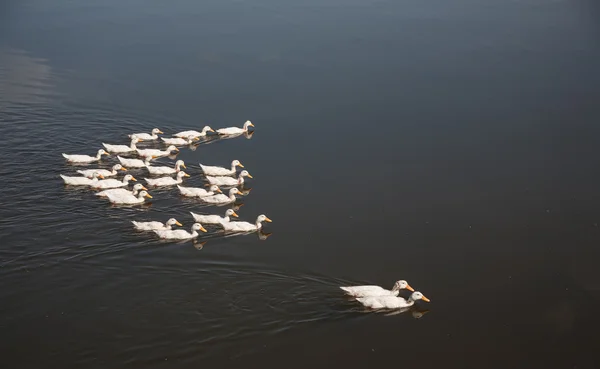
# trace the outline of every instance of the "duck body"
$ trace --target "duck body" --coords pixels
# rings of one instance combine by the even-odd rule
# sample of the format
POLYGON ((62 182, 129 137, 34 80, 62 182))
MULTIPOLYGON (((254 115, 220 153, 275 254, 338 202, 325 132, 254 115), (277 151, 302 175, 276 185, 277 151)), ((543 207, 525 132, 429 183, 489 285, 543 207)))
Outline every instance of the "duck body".
POLYGON ((111 203, 116 204, 131 205, 144 203, 145 197, 152 198, 146 191, 142 191, 135 197, 132 193, 121 195, 115 195, 109 192, 105 195, 111 203))
POLYGON ((185 240, 198 237, 198 231, 200 230, 206 233, 206 229, 199 223, 195 223, 192 227, 190 232, 181 229, 175 230, 153 230, 154 233, 158 235, 162 239, 185 240))
POLYGON ((142 168, 146 167, 151 164, 150 163, 150 157, 146 158, 146 160, 134 159, 128 158, 124 158, 120 156, 116 156, 121 164, 126 167, 135 168, 142 168))
POLYGON ((252 126, 253 127, 255 126, 250 122, 252 121, 246 121, 243 126, 242 128, 234 127, 230 127, 219 129, 216 130, 217 133, 221 135, 238 135, 243 133, 248 132, 248 127, 252 126))
POLYGON ((179 173, 178 171, 176 178, 170 177, 169 176, 157 178, 153 179, 145 178, 144 179, 149 186, 158 187, 166 186, 170 186, 180 184, 183 182, 183 177, 189 177, 189 175, 182 171, 180 171, 179 173))
POLYGON ((181 226, 181 224, 176 219, 172 218, 168 220, 168 221, 164 223, 156 221, 141 222, 133 221, 131 222, 136 230, 144 231, 163 230, 171 230, 173 224, 181 226))
POLYGON ((244 177, 252 178, 252 176, 245 170, 239 173, 238 179, 236 178, 225 176, 206 176, 206 180, 211 184, 221 186, 238 186, 244 184, 244 177))
POLYGON ((94 175, 92 179, 86 177, 80 176, 67 176, 60 174, 60 176, 63 180, 65 184, 69 185, 84 186, 90 186, 98 182, 98 178, 104 178, 100 175, 94 175))
POLYGON ((105 150, 101 149, 99 149, 97 155, 95 156, 86 155, 72 154, 68 154, 62 153, 62 155, 68 162, 82 164, 95 162, 100 160, 102 155, 108 155, 108 154, 105 150))
POLYGON ((169 175, 174 174, 180 171, 182 166, 186 168, 185 164, 184 164, 183 160, 178 160, 175 165, 174 167, 162 166, 154 166, 146 165, 146 167, 148 171, 151 175, 169 175))
POLYGON ((205 215, 197 214, 190 212, 195 221, 202 224, 220 224, 224 222, 230 222, 230 216, 239 217, 231 208, 226 211, 224 218, 218 215, 205 215))
POLYGON ((207 176, 230 176, 236 174, 236 167, 239 166, 243 168, 243 166, 238 160, 234 160, 231 165, 231 169, 217 166, 208 166, 199 164, 203 172, 207 176))
POLYGON ((384 296, 398 296, 400 289, 407 289, 411 291, 415 290, 404 280, 400 280, 396 282, 391 290, 388 290, 376 285, 367 285, 351 286, 339 287, 347 294, 354 297, 384 296))
POLYGON ((99 173, 97 174, 104 176, 102 177, 107 177, 116 176, 118 172, 116 171, 120 170, 125 171, 127 170, 119 164, 117 164, 113 166, 111 170, 103 169, 95 169, 77 170, 77 174, 78 173, 88 178, 92 178, 94 173, 99 173))
POLYGON ((101 197, 107 197, 107 193, 112 193, 114 197, 115 196, 126 196, 130 194, 134 196, 138 195, 139 191, 143 190, 147 190, 144 186, 140 184, 135 184, 137 185, 134 185, 132 190, 128 190, 123 188, 119 188, 107 189, 96 193, 95 195, 101 197))
POLYGON ((171 152, 176 151, 180 151, 175 146, 171 145, 166 150, 152 149, 137 149, 136 151, 140 156, 145 157, 149 157, 154 158, 163 157, 171 155, 171 152))
POLYGON ((207 190, 203 188, 189 187, 185 187, 177 185, 178 188, 182 196, 191 197, 203 197, 212 196, 220 192, 219 187, 215 186, 217 188, 212 188, 208 190, 207 190))
POLYGON ((90 186, 97 189, 110 189, 122 187, 126 187, 129 183, 130 180, 137 181, 130 175, 126 175, 122 180, 112 179, 107 179, 99 181, 91 185, 90 186))
POLYGON ((135 136, 141 140, 147 141, 156 140, 159 138, 158 133, 163 134, 164 132, 157 128, 154 128, 151 134, 145 133, 134 133, 127 136, 131 138, 135 136))
POLYGON ((393 309, 406 308, 414 305, 415 301, 420 299, 429 302, 430 300, 417 291, 416 291, 407 299, 390 295, 380 296, 376 296, 358 297, 356 300, 366 307, 373 309, 393 309))
POLYGON ((206 136, 208 131, 210 131, 214 132, 214 131, 211 127, 207 126, 205 126, 201 132, 195 130, 191 130, 179 132, 173 135, 174 137, 183 138, 191 137, 195 138, 204 137, 206 136))
POLYGON ((264 215, 260 215, 254 224, 248 222, 238 221, 233 221, 221 223, 221 224, 225 231, 230 232, 252 232, 260 230, 262 227, 262 222, 264 221, 271 222, 271 220, 264 215))
POLYGON ((182 146, 187 145, 191 145, 196 138, 189 136, 191 137, 183 138, 176 137, 174 138, 167 138, 161 137, 161 139, 165 144, 182 146))
POLYGON ((133 137, 129 146, 125 145, 114 145, 103 143, 102 144, 108 152, 115 154, 133 152, 137 150, 136 143, 141 141, 136 137, 133 137))

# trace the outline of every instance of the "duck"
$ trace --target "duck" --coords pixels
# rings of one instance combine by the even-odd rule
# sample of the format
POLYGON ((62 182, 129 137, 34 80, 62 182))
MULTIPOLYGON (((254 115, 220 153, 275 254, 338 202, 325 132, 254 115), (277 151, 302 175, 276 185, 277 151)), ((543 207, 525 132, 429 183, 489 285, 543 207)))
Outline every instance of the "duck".
POLYGON ((150 161, 153 157, 145 157, 145 160, 124 158, 120 156, 116 156, 121 164, 126 167, 133 168, 141 168, 146 167, 150 165, 150 161))
POLYGON ((186 145, 191 145, 194 141, 198 140, 198 137, 194 137, 190 135, 191 136, 189 136, 185 138, 177 138, 179 137, 173 138, 167 138, 161 137, 161 140, 166 144, 173 145, 177 145, 181 146, 186 145))
POLYGON ((178 153, 179 149, 173 145, 170 145, 166 150, 162 151, 158 149, 137 149, 137 151, 136 151, 140 156, 144 157, 148 157, 155 158, 168 156, 174 151, 178 153))
POLYGON ((243 185, 244 181, 243 177, 253 178, 246 169, 239 173, 238 178, 234 178, 225 176, 217 176, 219 177, 211 176, 206 176, 206 180, 211 184, 222 186, 236 186, 243 185))
POLYGON ((339 287, 349 295, 355 297, 380 296, 398 296, 400 289, 407 289, 410 291, 414 292, 414 289, 409 285, 407 281, 403 280, 400 280, 396 282, 391 290, 387 290, 379 286, 373 285, 348 286, 344 287, 339 287))
POLYGON ((140 183, 136 183, 131 190, 126 189, 122 188, 116 188, 104 190, 96 193, 95 195, 101 197, 107 197, 108 192, 109 193, 113 194, 113 196, 126 196, 130 194, 134 195, 135 196, 142 190, 146 190, 147 192, 147 188, 145 187, 140 183))
POLYGON ((102 155, 109 155, 105 150, 101 149, 99 149, 96 155, 97 156, 82 155, 72 154, 68 154, 62 153, 62 155, 68 162, 75 163, 89 163, 93 162, 98 161, 100 160, 102 155))
POLYGON ((239 217, 237 213, 232 209, 227 209, 224 217, 217 215, 202 215, 191 212, 190 213, 196 222, 206 224, 220 224, 224 222, 230 222, 230 216, 239 217))
POLYGON ((211 196, 222 192, 217 185, 211 185, 208 191, 202 188, 190 187, 185 187, 177 185, 181 195, 188 197, 202 197, 211 196))
POLYGON ((249 120, 244 123, 244 124, 242 128, 234 127, 230 127, 219 129, 216 130, 217 133, 221 135, 230 135, 241 134, 247 132, 249 127, 255 127, 253 123, 249 120))
POLYGON ((171 218, 164 223, 156 221, 141 222, 133 221, 131 222, 136 230, 144 231, 161 230, 171 230, 173 225, 183 226, 183 225, 174 218, 171 218))
POLYGON ((134 135, 131 139, 130 144, 129 146, 125 145, 114 145, 103 143, 102 144, 109 153, 117 154, 133 152, 137 150, 136 143, 138 143, 142 141, 143 140, 141 140, 135 136, 134 135))
POLYGON ((147 191, 144 190, 140 192, 136 196, 132 194, 122 195, 114 195, 108 192, 106 196, 110 202, 114 204, 122 204, 127 205, 140 204, 145 202, 145 198, 153 198, 147 191))
POLYGON ((160 130, 160 129, 156 128, 152 129, 151 134, 145 133, 136 133, 128 135, 128 137, 132 138, 134 136, 138 137, 141 140, 145 140, 143 141, 150 140, 157 140, 158 138, 158 134, 163 134, 165 133, 160 130))
POLYGON ((81 174, 83 176, 88 178, 92 178, 94 173, 96 173, 100 174, 104 177, 107 177, 116 176, 118 172, 116 171, 120 170, 124 171, 128 170, 120 164, 116 164, 110 169, 112 170, 102 169, 93 169, 81 170, 77 170, 77 173, 81 174))
POLYGON ((262 214, 257 217, 255 224, 247 222, 237 221, 231 222, 225 222, 221 223, 221 224, 225 231, 230 232, 251 232, 260 230, 262 227, 262 221, 271 222, 273 221, 266 216, 267 215, 262 214))
POLYGON ((162 177, 154 179, 144 178, 144 179, 149 186, 157 187, 164 186, 170 186, 182 183, 183 181, 183 177, 190 177, 190 175, 189 175, 183 171, 181 171, 177 173, 176 178, 168 177, 162 177))
POLYGON ((191 229, 191 233, 184 230, 153 230, 155 234, 156 234, 162 239, 168 239, 185 240, 195 238, 199 235, 197 231, 208 232, 200 223, 194 223, 191 229))
POLYGON ((229 196, 227 196, 223 194, 218 194, 201 198, 203 202, 214 204, 222 205, 231 203, 235 202, 236 198, 235 195, 237 194, 242 195, 242 194, 238 188, 234 187, 229 190, 229 196))
POLYGON ((94 172, 91 179, 86 177, 80 176, 67 176, 60 174, 60 176, 63 180, 66 185, 88 185, 86 186, 92 185, 98 182, 98 178, 99 178, 103 179, 104 177, 96 172, 94 172))
POLYGON ((177 160, 174 167, 173 168, 165 166, 154 166, 146 165, 146 169, 147 168, 149 173, 153 175, 172 174, 178 173, 181 169, 181 167, 188 169, 187 168, 183 160, 177 160))
POLYGON ((212 132, 216 132, 208 125, 203 128, 201 132, 200 132, 193 130, 184 131, 177 133, 173 135, 174 137, 185 138, 191 136, 195 138, 201 137, 205 137, 209 131, 212 132))
POLYGON ((112 179, 107 179, 99 181, 90 185, 92 187, 98 189, 109 189, 121 187, 126 187, 129 183, 129 181, 137 181, 132 175, 128 174, 123 177, 122 180, 112 179))
POLYGON ((226 176, 235 175, 237 166, 244 168, 244 167, 239 160, 233 160, 231 163, 231 169, 215 166, 208 166, 199 164, 203 172, 207 176, 226 176))
POLYGON ((419 291, 414 291, 408 299, 391 295, 376 296, 372 296, 360 297, 355 300, 359 301, 363 306, 373 309, 393 309, 404 308, 412 306, 416 301, 421 300, 427 302, 431 301, 426 297, 419 291))

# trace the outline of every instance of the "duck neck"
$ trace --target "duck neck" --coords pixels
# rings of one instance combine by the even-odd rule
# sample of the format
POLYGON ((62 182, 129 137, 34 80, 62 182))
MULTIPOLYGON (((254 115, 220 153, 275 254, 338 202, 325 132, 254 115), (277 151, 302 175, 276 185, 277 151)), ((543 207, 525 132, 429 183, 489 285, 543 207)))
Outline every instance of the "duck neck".
POLYGON ((242 185, 244 183, 244 179, 242 175, 240 174, 238 178, 238 185, 242 185))
POLYGON ((135 150, 133 151, 137 150, 136 143, 136 142, 132 140, 130 144, 130 145, 131 150, 135 150))
POLYGON ((258 230, 259 228, 259 231, 262 227, 262 225, 261 221, 257 220, 255 224, 258 230))

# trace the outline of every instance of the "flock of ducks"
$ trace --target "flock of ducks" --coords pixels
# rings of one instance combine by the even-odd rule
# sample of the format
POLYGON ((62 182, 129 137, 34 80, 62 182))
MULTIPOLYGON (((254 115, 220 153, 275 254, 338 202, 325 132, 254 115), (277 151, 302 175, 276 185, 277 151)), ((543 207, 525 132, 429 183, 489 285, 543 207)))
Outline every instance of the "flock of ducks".
MULTIPOLYGON (((165 133, 156 127, 149 133, 135 133, 129 135, 130 145, 117 145, 102 143, 104 149, 98 150, 95 156, 62 154, 69 163, 78 164, 90 164, 100 161, 103 155, 115 155, 119 162, 115 164, 109 169, 91 169, 77 170, 78 176, 60 175, 66 185, 85 186, 98 191, 95 196, 105 198, 113 204, 128 205, 142 204, 151 196, 144 185, 137 183, 129 189, 129 183, 138 181, 130 174, 126 174, 120 179, 111 178, 130 168, 145 168, 150 176, 156 177, 143 179, 150 188, 176 186, 182 196, 200 199, 203 203, 221 206, 234 203, 237 195, 244 195, 238 187, 242 186, 246 178, 253 178, 247 170, 237 171, 237 167, 244 168, 239 160, 232 160, 230 167, 211 166, 200 164, 208 188, 187 187, 182 185, 185 178, 191 176, 182 170, 187 168, 183 160, 178 160, 171 166, 153 166, 152 160, 170 155, 179 151, 178 146, 189 145, 207 136, 209 132, 222 136, 234 137, 249 132, 249 127, 255 126, 248 120, 241 128, 233 127, 214 130, 207 125, 201 131, 189 130, 173 134, 171 138, 158 136, 165 133), (161 144, 168 145, 164 150, 153 148, 140 149, 136 145, 143 141, 157 141, 160 137, 161 144), (220 188, 229 187, 226 196, 220 188)), ((203 226, 208 224, 220 226, 226 232, 255 232, 261 230, 263 222, 272 222, 265 214, 259 215, 254 223, 231 220, 240 216, 232 208, 225 210, 224 215, 190 213, 194 221, 190 231, 172 228, 183 225, 176 219, 172 218, 163 223, 159 221, 132 221, 133 227, 139 231, 152 232, 162 239, 181 240, 194 239, 199 236, 199 232, 208 232, 203 226)), ((366 307, 372 309, 403 309, 411 307, 419 300, 430 302, 421 292, 415 291, 404 279, 396 282, 391 290, 373 285, 365 285, 340 287, 344 292, 366 307), (412 292, 408 298, 399 297, 399 291, 406 289, 412 292)))
MULTIPOLYGON (((99 149, 95 156, 63 153, 63 157, 70 163, 86 165, 98 162, 105 156, 115 155, 119 162, 107 169, 100 168, 77 170, 78 176, 60 175, 66 185, 85 186, 93 190, 98 190, 95 195, 117 205, 132 205, 143 204, 146 200, 152 198, 147 187, 138 182, 129 188, 130 182, 138 181, 132 174, 126 174, 120 179, 116 178, 118 174, 132 168, 145 168, 150 178, 143 178, 147 186, 152 188, 176 186, 182 196, 196 198, 205 204, 221 206, 232 204, 237 200, 236 195, 244 195, 238 187, 242 186, 246 178, 253 178, 246 169, 237 174, 237 167, 245 168, 238 160, 233 160, 230 167, 211 166, 200 164, 208 188, 187 187, 182 186, 184 179, 191 176, 182 170, 187 168, 183 160, 178 160, 171 166, 155 166, 151 163, 154 159, 168 156, 179 151, 178 146, 189 145, 206 137, 211 132, 221 137, 230 138, 250 133, 249 128, 254 126, 249 120, 241 127, 231 127, 214 130, 207 125, 200 131, 191 130, 175 133, 170 138, 158 136, 165 133, 156 127, 149 133, 134 133, 128 135, 130 141, 129 145, 101 143, 104 149, 99 149), (137 148, 139 142, 158 142, 166 146, 165 150, 158 148, 137 148), (221 188, 228 188, 226 196, 221 188)), ((227 209, 223 216, 215 214, 198 214, 191 212, 194 223, 189 231, 182 229, 173 229, 174 226, 183 226, 177 219, 172 218, 163 223, 158 221, 132 221, 133 227, 139 231, 152 232, 161 239, 178 240, 196 239, 201 232, 207 232, 203 225, 210 224, 220 226, 224 232, 244 233, 261 231, 263 222, 272 222, 265 214, 259 215, 254 223, 242 221, 233 221, 232 217, 239 218, 234 209, 227 209)))
POLYGON ((350 286, 340 287, 346 294, 354 298, 365 307, 372 309, 401 309, 408 308, 414 305, 416 301, 421 300, 427 302, 431 301, 420 292, 416 291, 404 280, 398 280, 390 291, 379 286, 371 285, 350 286), (405 288, 413 293, 406 299, 402 297, 398 297, 399 292, 405 288))

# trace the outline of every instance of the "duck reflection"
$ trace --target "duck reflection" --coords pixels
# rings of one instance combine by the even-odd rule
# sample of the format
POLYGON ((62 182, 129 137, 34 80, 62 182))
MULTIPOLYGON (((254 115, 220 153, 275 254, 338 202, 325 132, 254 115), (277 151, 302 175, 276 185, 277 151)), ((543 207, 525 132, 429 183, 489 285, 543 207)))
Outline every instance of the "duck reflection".
POLYGON ((202 250, 205 245, 211 240, 233 237, 245 235, 256 234, 260 241, 264 241, 272 235, 272 232, 263 232, 262 230, 257 232, 248 232, 242 233, 240 232, 236 233, 224 234, 222 233, 209 235, 209 238, 197 239, 193 240, 193 245, 198 251, 202 250))

